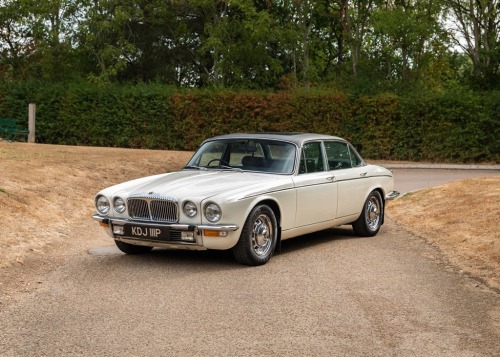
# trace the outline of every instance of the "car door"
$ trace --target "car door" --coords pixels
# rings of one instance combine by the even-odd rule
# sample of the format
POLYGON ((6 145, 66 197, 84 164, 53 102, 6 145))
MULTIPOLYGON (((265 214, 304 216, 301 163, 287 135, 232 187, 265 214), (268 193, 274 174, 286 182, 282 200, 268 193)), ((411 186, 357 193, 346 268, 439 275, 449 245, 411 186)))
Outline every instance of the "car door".
POLYGON ((299 173, 294 178, 297 196, 297 207, 295 223, 295 227, 301 227, 313 224, 330 221, 334 219, 336 215, 337 205, 337 184, 334 177, 331 172, 327 171, 327 165, 325 161, 322 141, 308 142, 302 148, 299 164, 299 173))
POLYGON ((341 218, 361 212, 369 186, 369 175, 366 169, 366 165, 352 147, 345 142, 337 141, 329 141, 325 143, 325 151, 328 165, 338 185, 338 205, 336 218, 341 218))

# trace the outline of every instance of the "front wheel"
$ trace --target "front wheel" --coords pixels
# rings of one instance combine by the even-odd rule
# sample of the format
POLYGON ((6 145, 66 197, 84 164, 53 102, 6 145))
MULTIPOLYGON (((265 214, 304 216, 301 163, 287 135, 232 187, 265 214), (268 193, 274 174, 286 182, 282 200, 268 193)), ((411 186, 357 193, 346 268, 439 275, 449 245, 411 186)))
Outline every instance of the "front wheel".
POLYGON ((356 235, 368 237, 375 236, 379 231, 383 221, 384 215, 384 204, 381 196, 378 191, 372 191, 367 198, 363 207, 363 210, 360 216, 352 225, 354 231, 356 235))
POLYGON ((272 256, 277 242, 278 228, 277 221, 273 211, 268 205, 259 205, 253 208, 246 221, 241 234, 239 241, 233 249, 233 253, 236 260, 243 264, 254 266, 262 265, 268 262, 272 256))
POLYGON ((123 252, 127 254, 137 255, 138 254, 143 254, 147 253, 153 249, 152 247, 129 244, 121 241, 115 240, 115 243, 118 248, 123 252))

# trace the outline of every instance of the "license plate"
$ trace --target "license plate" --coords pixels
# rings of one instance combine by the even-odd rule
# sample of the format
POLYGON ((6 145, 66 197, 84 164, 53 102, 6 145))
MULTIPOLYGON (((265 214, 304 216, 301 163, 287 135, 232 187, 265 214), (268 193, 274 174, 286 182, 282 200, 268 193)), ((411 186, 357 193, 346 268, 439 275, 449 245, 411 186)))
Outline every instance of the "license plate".
POLYGON ((139 225, 125 224, 124 227, 124 235, 130 237, 142 239, 155 240, 169 240, 170 236, 170 229, 167 227, 143 226, 139 225))

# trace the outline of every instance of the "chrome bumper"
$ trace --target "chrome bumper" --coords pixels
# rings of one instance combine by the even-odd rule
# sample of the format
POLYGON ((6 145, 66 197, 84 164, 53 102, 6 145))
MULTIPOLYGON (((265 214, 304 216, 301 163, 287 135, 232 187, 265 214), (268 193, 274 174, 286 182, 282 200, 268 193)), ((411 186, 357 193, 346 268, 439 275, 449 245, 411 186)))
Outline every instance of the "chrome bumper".
POLYGON ((125 219, 111 218, 97 214, 92 215, 93 220, 98 222, 103 225, 118 224, 122 225, 128 223, 136 223, 145 226, 153 226, 168 227, 173 230, 182 231, 198 232, 203 230, 220 231, 235 231, 240 227, 237 225, 199 225, 177 224, 171 224, 151 222, 137 222, 125 219))
POLYGON ((388 200, 392 200, 396 198, 400 195, 400 192, 396 191, 392 191, 386 195, 385 199, 386 201, 388 200))

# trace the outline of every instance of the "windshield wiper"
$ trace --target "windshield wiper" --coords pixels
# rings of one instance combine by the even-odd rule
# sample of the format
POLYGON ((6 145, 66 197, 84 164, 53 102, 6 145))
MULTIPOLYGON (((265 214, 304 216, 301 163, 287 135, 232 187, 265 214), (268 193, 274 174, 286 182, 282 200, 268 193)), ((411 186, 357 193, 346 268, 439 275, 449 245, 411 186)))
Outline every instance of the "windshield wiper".
POLYGON ((234 167, 223 165, 219 165, 218 168, 222 168, 223 169, 235 171, 240 172, 242 172, 242 170, 243 169, 234 167))
POLYGON ((208 169, 205 167, 196 166, 188 165, 189 166, 185 166, 184 169, 195 169, 203 171, 207 171, 208 169))

